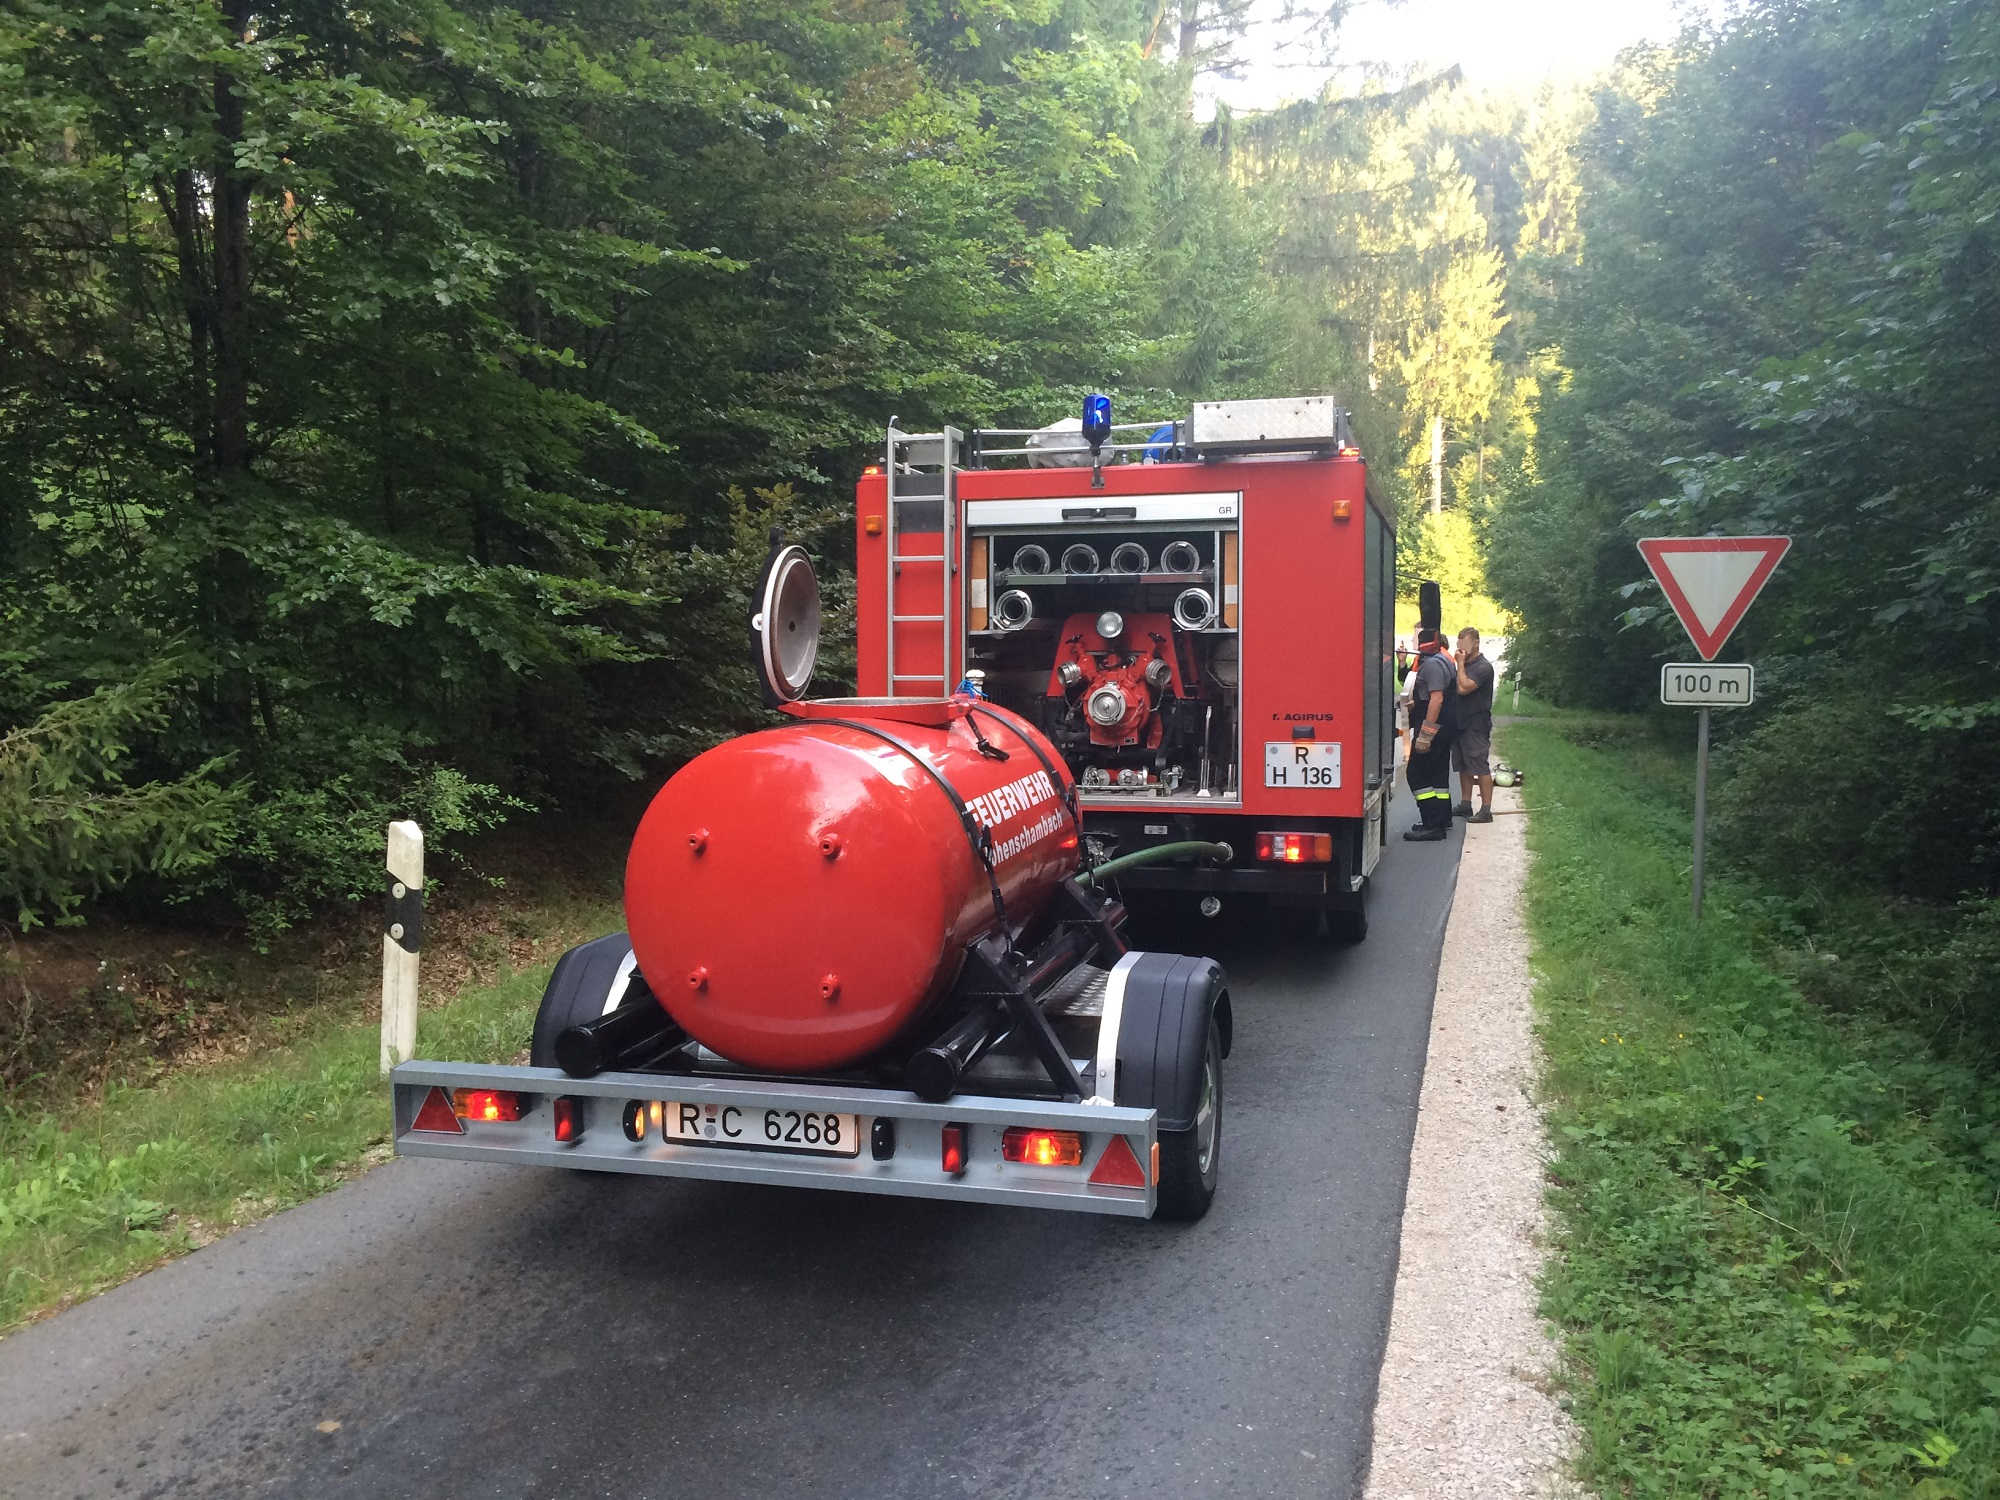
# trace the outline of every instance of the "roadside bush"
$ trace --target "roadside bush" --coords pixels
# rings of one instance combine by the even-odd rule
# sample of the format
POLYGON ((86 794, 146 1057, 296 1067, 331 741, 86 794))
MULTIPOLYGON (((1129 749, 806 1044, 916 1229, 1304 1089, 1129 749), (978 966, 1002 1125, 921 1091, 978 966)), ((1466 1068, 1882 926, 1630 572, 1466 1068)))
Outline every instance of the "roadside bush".
POLYGON ((309 917, 380 893, 386 824, 397 819, 414 819, 424 828, 427 860, 449 859, 462 838, 500 826, 514 812, 531 810, 530 804, 445 766, 405 766, 394 756, 374 776, 341 775, 316 785, 286 784, 246 807, 226 853, 205 878, 174 894, 178 900, 212 899, 241 914, 250 937, 260 948, 278 933, 309 917))
MULTIPOLYGON (((1990 1060, 2000 1055, 2000 1000, 1993 977, 2000 972, 2000 898, 1974 897, 1951 906, 1905 900, 1887 901, 1857 891, 1772 899, 1759 917, 1806 995, 1828 1009, 1855 1014, 1874 1013, 1921 1031, 1941 1055, 1961 1049, 1966 1057, 1990 1060)), ((2000 1169, 2000 1142, 1991 1160, 2000 1169)))
POLYGON ((228 842, 231 816, 245 796, 243 783, 223 784, 224 760, 211 759, 182 775, 153 778, 133 771, 131 741, 157 731, 167 718, 169 672, 157 667, 129 682, 49 705, 27 722, 0 730, 0 914, 23 927, 70 920, 86 899, 120 887, 144 871, 159 877, 187 877, 212 866, 228 842))
POLYGON ((1859 884, 1934 900, 2000 891, 2000 801, 1990 791, 2000 780, 2000 745, 1993 736, 1963 729, 1917 729, 1875 695, 1815 692, 1808 687, 1777 708, 1726 753, 1727 775, 1717 789, 1712 810, 1718 847, 1731 858, 1787 889, 1859 884))

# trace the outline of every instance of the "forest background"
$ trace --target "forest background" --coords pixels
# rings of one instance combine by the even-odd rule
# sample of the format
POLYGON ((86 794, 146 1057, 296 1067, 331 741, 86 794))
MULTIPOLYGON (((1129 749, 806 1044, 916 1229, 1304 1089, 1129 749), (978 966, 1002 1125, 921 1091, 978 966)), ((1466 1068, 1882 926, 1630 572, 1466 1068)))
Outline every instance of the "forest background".
POLYGON ((894 411, 910 426, 1040 424, 1105 388, 1125 418, 1181 413, 1190 400, 1330 389, 1354 407, 1376 487, 1400 514, 1401 573, 1513 611, 1512 662, 1542 693, 1575 704, 1638 708, 1682 643, 1630 545, 1648 532, 1788 531, 1799 541, 1735 646, 1759 665, 1762 706, 1726 731, 1719 830, 1726 850, 1770 875, 1774 924, 1806 939, 1867 909, 1883 936, 1840 971, 1966 1037, 2000 1015, 1982 977, 2000 966, 2000 694, 1991 677, 2000 603, 2000 503, 1994 493, 2000 23, 1973 0, 1766 0, 1622 63, 1595 87, 1523 98, 1469 91, 1453 73, 1197 122, 1196 81, 1241 52, 1248 0, 704 0, 691 4, 271 6, 244 0, 15 0, 0 25, 0 912, 21 927, 119 908, 248 931, 256 940, 374 893, 383 823, 413 815, 442 848, 512 817, 596 805, 760 717, 741 648, 743 599, 774 523, 808 540, 842 596, 851 483, 894 411))

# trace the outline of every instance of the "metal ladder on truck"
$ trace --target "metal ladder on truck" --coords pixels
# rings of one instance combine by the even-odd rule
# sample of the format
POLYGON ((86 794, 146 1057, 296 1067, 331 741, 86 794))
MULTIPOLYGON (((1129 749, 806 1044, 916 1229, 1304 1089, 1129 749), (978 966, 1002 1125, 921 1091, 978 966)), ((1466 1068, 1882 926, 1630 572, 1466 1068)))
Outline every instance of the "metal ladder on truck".
POLYGON ((961 635, 954 627, 964 614, 956 581, 963 569, 963 536, 958 521, 957 473, 963 434, 950 426, 930 435, 900 432, 892 418, 888 429, 885 472, 890 535, 887 586, 887 688, 891 697, 948 697, 960 680, 961 635))

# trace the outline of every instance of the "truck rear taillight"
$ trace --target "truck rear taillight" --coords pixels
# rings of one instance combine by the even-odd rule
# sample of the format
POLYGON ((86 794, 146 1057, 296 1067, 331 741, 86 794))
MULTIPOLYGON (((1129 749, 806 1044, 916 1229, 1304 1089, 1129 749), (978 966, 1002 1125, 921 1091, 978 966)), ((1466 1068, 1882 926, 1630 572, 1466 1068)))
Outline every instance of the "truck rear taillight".
POLYGON ((454 1113, 461 1118, 487 1122, 510 1122, 520 1120, 526 1110, 526 1096, 514 1092, 478 1089, 453 1090, 452 1100, 454 1113))
POLYGON ((1078 1166, 1083 1161, 1083 1136, 1076 1132, 1012 1126, 1003 1133, 1002 1154, 1005 1161, 1040 1166, 1078 1166))
POLYGON ((1261 861, 1292 863, 1330 863, 1333 858, 1333 842, 1331 833, 1258 832, 1255 837, 1255 855, 1261 861))

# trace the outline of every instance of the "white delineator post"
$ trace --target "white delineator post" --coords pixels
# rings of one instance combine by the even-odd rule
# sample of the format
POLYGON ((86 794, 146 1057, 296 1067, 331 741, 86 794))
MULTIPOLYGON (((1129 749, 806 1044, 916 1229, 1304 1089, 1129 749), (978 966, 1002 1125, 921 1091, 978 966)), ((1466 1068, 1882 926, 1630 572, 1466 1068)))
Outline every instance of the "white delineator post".
POLYGON ((380 1068, 383 1075, 414 1055, 418 1004, 419 952, 422 938, 423 834, 417 822, 405 820, 388 824, 386 860, 387 897, 383 937, 381 1036, 380 1068))

